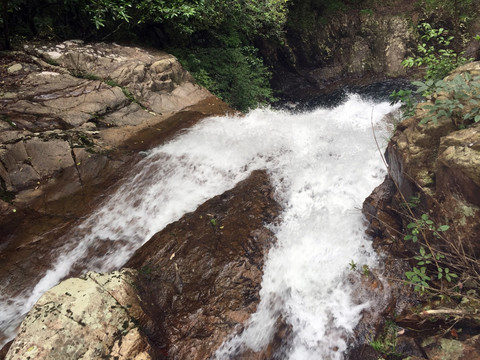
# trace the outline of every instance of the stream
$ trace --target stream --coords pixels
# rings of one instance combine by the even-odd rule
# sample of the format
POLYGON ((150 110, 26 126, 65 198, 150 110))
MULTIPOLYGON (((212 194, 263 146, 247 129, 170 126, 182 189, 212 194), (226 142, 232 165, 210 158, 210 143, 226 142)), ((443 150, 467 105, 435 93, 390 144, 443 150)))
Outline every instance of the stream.
POLYGON ((342 359, 347 343, 364 310, 376 304, 366 302, 358 304, 352 297, 353 290, 346 280, 350 262, 376 268, 378 260, 365 233, 361 210, 362 202, 383 179, 386 173, 379 150, 373 136, 372 124, 382 153, 392 128, 381 119, 394 108, 387 103, 349 94, 341 104, 333 108, 318 108, 303 112, 266 109, 257 109, 242 117, 217 117, 204 120, 167 143, 149 151, 130 173, 117 192, 113 194, 91 215, 62 239, 65 244, 56 253, 50 269, 33 288, 14 298, 0 293, 0 341, 0 347, 14 336, 21 319, 43 293, 67 276, 74 269, 92 270, 104 272, 120 268, 152 235, 209 199, 233 187, 256 169, 267 169, 276 190, 276 196, 283 208, 279 224, 270 226, 278 240, 266 259, 259 306, 242 335, 231 337, 216 353, 216 359, 228 359, 242 348, 261 349, 271 341, 279 315, 292 327, 292 340, 285 359, 342 359))

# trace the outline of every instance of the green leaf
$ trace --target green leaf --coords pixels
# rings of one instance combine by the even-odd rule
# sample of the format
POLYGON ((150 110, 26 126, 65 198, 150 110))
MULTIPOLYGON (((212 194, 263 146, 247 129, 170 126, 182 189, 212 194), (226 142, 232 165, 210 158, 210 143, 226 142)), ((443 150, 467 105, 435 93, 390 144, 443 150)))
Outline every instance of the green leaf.
POLYGON ((423 246, 420 247, 420 252, 421 256, 425 256, 425 250, 423 246))
POLYGON ((438 227, 437 231, 443 231, 441 232, 449 230, 449 225, 442 225, 438 227))

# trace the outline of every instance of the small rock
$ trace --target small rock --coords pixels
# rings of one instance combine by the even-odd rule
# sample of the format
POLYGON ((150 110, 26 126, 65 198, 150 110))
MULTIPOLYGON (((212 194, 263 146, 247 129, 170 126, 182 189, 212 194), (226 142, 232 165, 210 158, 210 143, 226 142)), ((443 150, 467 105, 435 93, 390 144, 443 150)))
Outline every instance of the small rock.
POLYGON ((22 65, 18 63, 16 64, 15 64, 7 68, 7 72, 10 74, 20 71, 22 69, 22 65))

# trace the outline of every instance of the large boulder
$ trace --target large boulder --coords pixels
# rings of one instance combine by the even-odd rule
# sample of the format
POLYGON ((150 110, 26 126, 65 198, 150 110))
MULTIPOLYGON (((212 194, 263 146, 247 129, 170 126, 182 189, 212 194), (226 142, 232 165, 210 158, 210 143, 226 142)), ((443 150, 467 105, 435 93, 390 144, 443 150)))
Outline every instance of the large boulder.
POLYGON ((37 302, 21 324, 19 334, 12 344, 5 358, 6 360, 35 359, 92 359, 105 358, 131 360, 142 360, 155 359, 155 353, 143 329, 148 326, 149 318, 142 310, 135 291, 136 271, 126 269, 108 274, 99 274, 91 272, 80 278, 72 278, 64 281, 44 294, 37 302))
MULTIPOLYGON (((258 304, 264 258, 274 239, 272 233, 264 225, 273 222, 280 208, 273 198, 273 191, 265 171, 255 171, 250 177, 238 184, 235 188, 204 203, 193 213, 187 214, 155 235, 141 248, 134 255, 125 266, 137 269, 139 273, 138 287, 145 311, 158 325, 158 333, 154 336, 164 343, 169 359, 208 359, 230 334, 241 331, 258 304)), ((254 359, 254 353, 245 358, 254 359)))

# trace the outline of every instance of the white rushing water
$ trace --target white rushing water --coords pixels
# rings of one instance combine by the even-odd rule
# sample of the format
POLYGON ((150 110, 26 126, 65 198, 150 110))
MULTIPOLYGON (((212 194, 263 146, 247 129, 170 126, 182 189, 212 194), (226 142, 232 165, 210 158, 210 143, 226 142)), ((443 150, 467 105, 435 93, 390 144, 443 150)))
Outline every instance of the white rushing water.
POLYGON ((375 255, 364 233, 360 208, 364 199, 382 181, 385 171, 372 134, 371 121, 375 124, 378 139, 384 139, 387 134, 386 126, 381 125, 381 118, 393 109, 386 103, 373 103, 353 94, 345 103, 334 109, 320 109, 300 114, 262 109, 255 110, 243 117, 219 117, 206 119, 170 142, 154 149, 135 168, 130 179, 78 228, 66 237, 67 244, 58 254, 58 260, 34 288, 18 298, 0 298, 0 330, 11 338, 21 315, 28 311, 41 295, 67 275, 73 266, 81 266, 88 270, 107 271, 120 267, 152 235, 208 199, 233 187, 256 169, 267 169, 276 188, 277 198, 284 207, 280 224, 273 229, 278 239, 266 261, 258 310, 241 336, 233 337, 217 352, 217 359, 227 359, 236 351, 243 348, 260 349, 268 344, 273 335, 274 325, 279 315, 292 326, 293 334, 290 349, 284 356, 289 359, 341 359, 346 346, 345 340, 358 322, 361 311, 370 304, 356 304, 351 297, 351 289, 345 281, 349 261, 371 266, 375 265, 375 255), (91 257, 91 249, 109 244, 109 251, 102 257, 91 257))

